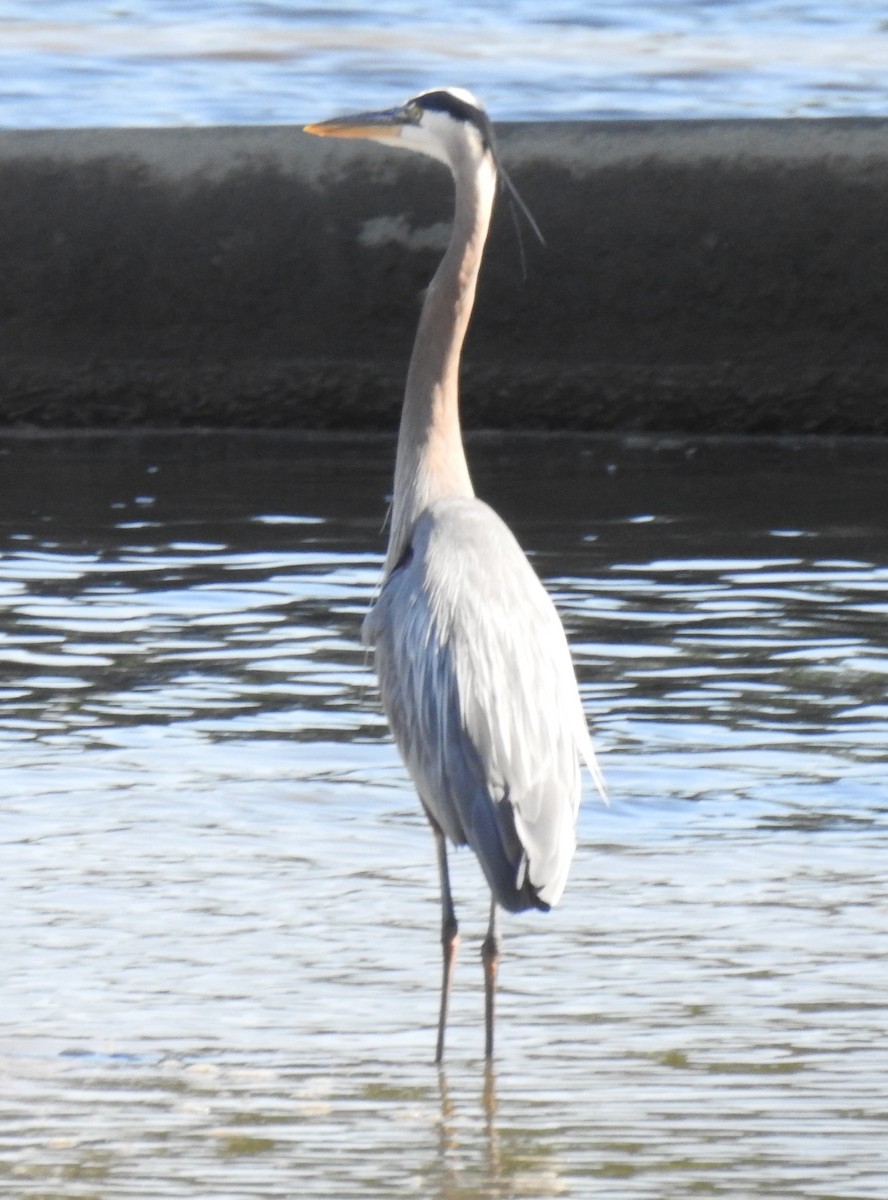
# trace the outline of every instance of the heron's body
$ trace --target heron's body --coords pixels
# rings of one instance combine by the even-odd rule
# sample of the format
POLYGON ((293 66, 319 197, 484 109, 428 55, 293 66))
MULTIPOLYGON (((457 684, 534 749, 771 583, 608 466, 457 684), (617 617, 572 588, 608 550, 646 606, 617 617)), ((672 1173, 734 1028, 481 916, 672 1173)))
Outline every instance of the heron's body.
POLYGON ((383 704, 396 740, 428 814, 454 845, 468 844, 477 855, 497 903, 511 912, 554 905, 562 895, 575 845, 575 825, 580 793, 579 749, 591 753, 567 644, 555 608, 508 527, 485 503, 468 495, 440 499, 425 509, 414 524, 409 550, 388 576, 379 599, 365 621, 365 639, 374 645, 383 704))
POLYGON ((403 758, 437 838, 442 891, 444 966, 437 1058, 441 1058, 457 932, 448 876, 445 840, 473 848, 492 890, 491 924, 484 945, 487 1004, 487 1054, 492 1054, 494 989, 498 955, 495 916, 497 904, 510 911, 552 907, 562 895, 575 846, 575 825, 580 796, 579 757, 583 757, 601 787, 564 631, 553 604, 507 525, 474 494, 461 438, 458 401, 459 358, 472 307, 496 189, 498 171, 488 118, 468 93, 452 90, 425 93, 398 110, 337 120, 308 128, 318 134, 382 138, 432 155, 450 165, 457 189, 452 237, 425 299, 408 375, 397 450, 390 537, 381 594, 364 622, 364 638, 374 648, 382 702, 403 758))

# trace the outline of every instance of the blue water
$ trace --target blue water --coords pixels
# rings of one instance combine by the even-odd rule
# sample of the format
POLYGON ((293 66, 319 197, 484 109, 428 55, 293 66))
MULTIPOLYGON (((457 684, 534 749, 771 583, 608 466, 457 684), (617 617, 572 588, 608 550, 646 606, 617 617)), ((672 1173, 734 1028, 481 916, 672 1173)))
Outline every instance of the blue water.
POLYGON ((487 921, 487 888, 471 853, 452 854, 452 878, 462 933, 444 1074, 432 1066, 439 971, 439 907, 432 835, 386 729, 359 627, 379 577, 392 440, 274 433, 0 436, 0 1195, 16 1200, 591 1200, 885 1200, 886 1183, 888 747, 888 442, 473 437, 469 450, 476 487, 512 525, 562 610, 612 803, 605 809, 587 777, 570 884, 554 912, 504 916, 495 1074, 484 1079, 481 944, 487 921))
POLYGON ((475 89, 498 119, 884 115, 888 108, 888 10, 881 0, 768 4, 760 0, 656 0, 632 5, 574 0, 482 4, 456 1, 444 6, 399 0, 364 5, 355 0, 297 3, 250 0, 226 3, 129 0, 101 4, 56 0, 37 6, 30 0, 9 0, 0 7, 0 128, 297 123, 349 109, 385 104, 434 84, 460 84, 475 89))

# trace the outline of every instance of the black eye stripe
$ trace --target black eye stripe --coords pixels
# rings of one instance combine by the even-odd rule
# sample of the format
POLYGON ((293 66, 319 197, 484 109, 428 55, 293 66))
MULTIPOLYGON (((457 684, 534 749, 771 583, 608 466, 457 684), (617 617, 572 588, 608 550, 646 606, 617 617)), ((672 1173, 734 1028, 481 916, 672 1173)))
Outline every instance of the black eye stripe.
POLYGON ((414 101, 427 110, 446 112, 457 119, 464 120, 470 120, 476 123, 482 113, 479 108, 445 90, 439 90, 419 95, 414 101))
POLYGON ((481 108, 466 101, 445 90, 439 90, 420 95, 414 99, 415 103, 425 110, 445 113, 457 120, 469 122, 478 129, 485 147, 492 145, 492 130, 488 116, 481 108))

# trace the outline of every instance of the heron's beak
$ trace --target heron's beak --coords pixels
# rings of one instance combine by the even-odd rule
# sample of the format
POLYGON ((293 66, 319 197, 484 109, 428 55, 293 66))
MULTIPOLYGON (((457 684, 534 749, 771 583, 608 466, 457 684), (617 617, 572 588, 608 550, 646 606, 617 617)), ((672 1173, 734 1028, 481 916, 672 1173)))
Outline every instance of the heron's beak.
POLYGON ((395 139, 400 137, 404 127, 415 122, 404 107, 376 112, 370 112, 335 118, 317 123, 306 125, 303 130, 310 134, 326 137, 384 139, 395 139))

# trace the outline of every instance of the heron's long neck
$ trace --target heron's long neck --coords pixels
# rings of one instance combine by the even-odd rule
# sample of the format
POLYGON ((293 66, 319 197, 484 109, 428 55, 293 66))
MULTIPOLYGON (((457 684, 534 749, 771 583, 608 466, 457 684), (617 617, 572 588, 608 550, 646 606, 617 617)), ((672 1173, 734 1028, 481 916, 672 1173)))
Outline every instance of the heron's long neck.
POLYGON ((456 171, 456 206, 451 241, 426 294, 409 368, 397 448, 390 537, 386 562, 386 573, 396 565, 407 545, 414 522, 428 505, 448 495, 474 495, 461 437, 458 402, 458 384, 460 356, 473 304, 495 194, 496 169, 489 155, 480 162, 456 171))

